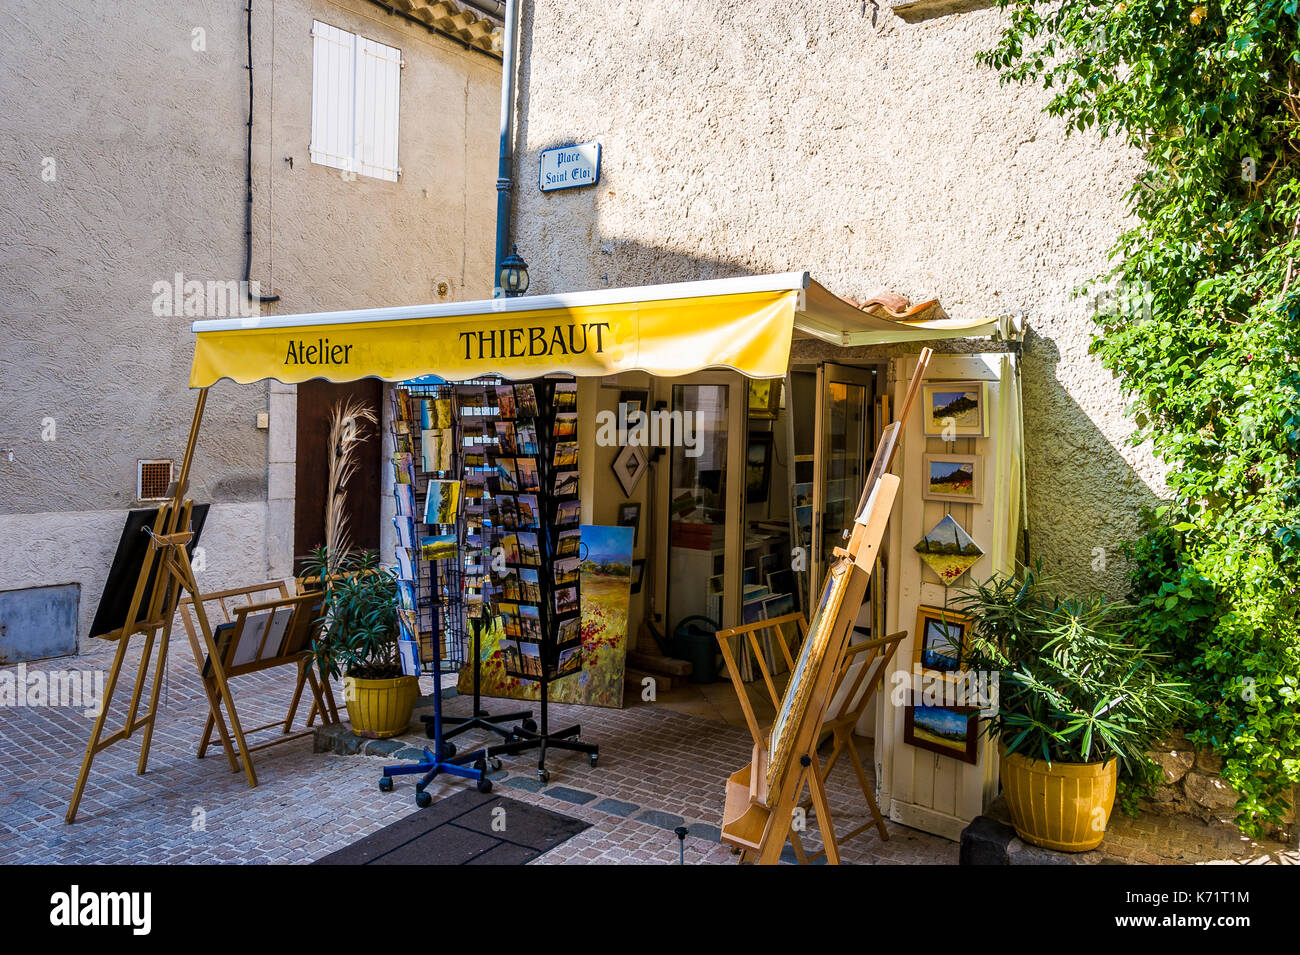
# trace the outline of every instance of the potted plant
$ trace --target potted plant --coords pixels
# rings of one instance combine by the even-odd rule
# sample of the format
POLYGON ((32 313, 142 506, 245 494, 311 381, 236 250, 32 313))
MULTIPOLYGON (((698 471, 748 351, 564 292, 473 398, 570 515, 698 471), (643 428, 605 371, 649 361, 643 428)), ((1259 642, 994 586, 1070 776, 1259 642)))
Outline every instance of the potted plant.
POLYGON ((1076 853, 1094 848, 1102 841, 1115 798, 1118 779, 1146 781, 1151 763, 1146 751, 1170 728, 1187 701, 1183 685, 1169 681, 1160 673, 1160 656, 1129 640, 1124 609, 1099 598, 1062 600, 1050 595, 1040 579, 1041 567, 1023 570, 1018 577, 996 576, 970 590, 956 603, 973 618, 964 668, 999 672, 997 707, 985 730, 1000 737, 1002 752, 1001 773, 1003 792, 1015 829, 1023 840, 1047 848, 1076 853))
POLYGON ((347 712, 355 735, 368 738, 384 738, 398 735, 408 727, 419 691, 418 676, 402 674, 397 646, 397 593, 394 573, 379 566, 374 552, 349 553, 333 558, 324 547, 314 550, 303 577, 321 582, 325 594, 319 632, 312 645, 317 665, 323 678, 343 679, 347 712))

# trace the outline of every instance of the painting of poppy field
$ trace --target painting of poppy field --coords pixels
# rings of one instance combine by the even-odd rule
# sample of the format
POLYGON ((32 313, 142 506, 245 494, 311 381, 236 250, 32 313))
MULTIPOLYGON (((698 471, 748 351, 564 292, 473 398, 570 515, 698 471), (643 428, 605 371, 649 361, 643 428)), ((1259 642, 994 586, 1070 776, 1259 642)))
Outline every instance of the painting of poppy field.
MULTIPOLYGON (((632 567, 633 527, 582 525, 581 530, 581 561, 579 577, 582 669, 550 684, 547 698, 555 702, 622 708, 632 567)), ((481 636, 481 692, 483 696, 537 701, 540 697, 539 684, 507 675, 501 643, 504 634, 498 619, 481 636)), ((467 665, 459 671, 458 692, 473 693, 472 669, 467 665)))

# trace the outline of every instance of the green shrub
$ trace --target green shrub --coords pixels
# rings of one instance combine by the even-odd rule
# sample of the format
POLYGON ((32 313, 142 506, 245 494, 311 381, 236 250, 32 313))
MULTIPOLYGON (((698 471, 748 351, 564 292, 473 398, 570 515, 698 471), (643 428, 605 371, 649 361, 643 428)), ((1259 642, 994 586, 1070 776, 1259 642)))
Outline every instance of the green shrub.
POLYGON ((1068 122, 1067 129, 1117 137, 1143 154, 1147 166, 1127 194, 1137 221, 1111 249, 1120 296, 1098 314, 1094 353, 1118 376, 1137 426, 1133 443, 1148 442, 1167 466, 1172 500, 1130 549, 1139 637, 1166 651, 1196 700, 1189 717, 1194 738, 1225 756, 1224 779, 1240 793, 1238 824, 1253 835, 1287 808, 1290 788, 1300 777, 1300 716, 1296 682, 1300 674, 1300 226, 1300 0, 1241 0, 1180 4, 1151 0, 1100 3, 1089 0, 1000 0, 1007 15, 997 46, 979 56, 1008 82, 1039 83, 1052 92, 1045 111, 1068 122))
POLYGON ((319 632, 312 646, 320 673, 335 679, 345 676, 367 679, 386 679, 402 676, 397 647, 397 596, 395 576, 390 570, 379 567, 377 555, 372 552, 351 552, 332 562, 325 547, 314 550, 304 572, 305 577, 324 581, 325 594, 319 632))
POLYGON ((985 731, 998 734, 1005 751, 1048 762, 1085 763, 1118 760, 1119 777, 1129 786, 1150 782, 1154 765, 1146 753, 1170 730, 1188 701, 1182 685, 1165 676, 1159 655, 1131 638, 1129 609, 1109 603, 1104 598, 1062 599, 1052 595, 1036 569, 1025 568, 1015 578, 998 575, 963 592, 956 605, 973 618, 963 655, 964 669, 999 671, 998 706, 985 731))

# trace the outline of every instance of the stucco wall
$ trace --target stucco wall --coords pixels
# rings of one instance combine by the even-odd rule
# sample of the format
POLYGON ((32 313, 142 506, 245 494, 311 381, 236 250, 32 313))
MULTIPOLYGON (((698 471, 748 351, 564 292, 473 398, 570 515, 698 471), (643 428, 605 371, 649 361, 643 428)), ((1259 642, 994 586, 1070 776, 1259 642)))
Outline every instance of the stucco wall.
POLYGON ((840 295, 858 298, 889 289, 918 301, 937 296, 954 317, 1025 312, 1032 331, 1026 350, 1024 386, 1033 551, 1072 586, 1122 591, 1123 567, 1114 545, 1133 533, 1135 509, 1161 492, 1161 470, 1146 451, 1125 446, 1130 429, 1116 383, 1086 352, 1092 324, 1071 290, 1105 270, 1105 251, 1126 223, 1122 196, 1140 166, 1137 155, 1090 135, 1065 136, 1063 123, 1043 114, 1044 90, 1000 86, 995 74, 974 64, 975 53, 993 45, 1001 13, 984 9, 911 23, 859 3, 809 4, 792 0, 667 0, 649 5, 598 5, 577 14, 560 0, 528 0, 520 76, 521 125, 514 231, 537 293, 806 269, 840 295), (539 149, 587 139, 603 143, 603 176, 598 187, 543 195, 537 187, 539 149))
MULTIPOLYGON (((14 0, 0 10, 5 62, 0 130, 0 448, 14 448, 0 457, 0 588, 80 581, 83 638, 127 509, 134 505, 136 458, 181 457, 195 398, 186 388, 192 351, 191 316, 155 316, 153 284, 182 272, 187 279, 223 281, 243 279, 247 85, 244 4, 59 4, 14 0)), ((447 282, 447 299, 490 295, 499 62, 394 17, 364 0, 279 0, 254 4, 254 281, 282 296, 277 313, 438 300, 437 283, 447 282), (402 49, 399 183, 351 179, 309 161, 313 17, 402 49)), ((209 546, 207 587, 256 582, 269 572, 284 573, 292 545, 293 389, 221 384, 213 389, 192 475, 192 497, 216 504, 204 534, 209 546), (256 414, 271 409, 271 432, 256 429, 256 414)))

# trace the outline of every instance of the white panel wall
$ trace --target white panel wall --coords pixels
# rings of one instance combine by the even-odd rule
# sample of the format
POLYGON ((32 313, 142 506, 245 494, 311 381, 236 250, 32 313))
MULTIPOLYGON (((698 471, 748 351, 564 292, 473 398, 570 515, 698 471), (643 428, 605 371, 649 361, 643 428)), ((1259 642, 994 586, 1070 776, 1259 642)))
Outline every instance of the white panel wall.
MULTIPOLYGON (((934 355, 925 381, 987 380, 991 437, 961 438, 952 443, 922 434, 923 409, 919 399, 908 421, 896 470, 902 481, 902 492, 889 528, 890 573, 886 633, 904 629, 910 632, 893 659, 881 700, 876 739, 876 769, 881 802, 893 820, 955 840, 998 791, 998 756, 995 742, 981 736, 974 765, 903 743, 904 709, 893 701, 894 680, 912 672, 917 612, 921 605, 943 608, 972 580, 1013 571, 1015 552, 1015 521, 1019 518, 1021 488, 1018 465, 1019 433, 1018 396, 1013 364, 1004 355, 934 355), (924 482, 923 454, 942 451, 983 456, 983 501, 977 504, 924 501, 920 495, 924 482), (946 587, 913 550, 916 542, 943 518, 949 512, 983 550, 984 555, 954 587, 946 587)), ((900 406, 917 359, 913 356, 895 360, 892 368, 895 408, 900 406)))

